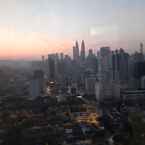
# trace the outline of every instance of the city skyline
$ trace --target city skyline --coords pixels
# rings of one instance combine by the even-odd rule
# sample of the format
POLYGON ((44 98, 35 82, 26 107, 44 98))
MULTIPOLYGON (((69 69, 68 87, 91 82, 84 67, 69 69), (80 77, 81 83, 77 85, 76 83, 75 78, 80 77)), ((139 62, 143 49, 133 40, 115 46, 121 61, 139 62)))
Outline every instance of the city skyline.
POLYGON ((86 48, 91 48, 96 49, 102 46, 109 46, 114 49, 122 47, 130 51, 134 51, 139 49, 139 42, 145 42, 143 39, 145 36, 144 26, 145 22, 143 14, 145 13, 144 6, 145 2, 142 0, 134 0, 130 2, 125 0, 120 0, 116 1, 112 0, 107 1, 103 0, 94 0, 90 1, 84 0, 68 0, 70 1, 62 0, 61 2, 57 0, 42 0, 41 2, 37 0, 33 1, 22 0, 18 1, 14 0, 8 0, 4 1, 0 1, 1 16, 0 25, 0 48, 1 52, 0 57, 2 59, 18 59, 37 58, 45 54, 49 53, 62 52, 70 54, 72 53, 72 47, 75 41, 75 40, 79 40, 79 44, 83 38, 87 44, 86 48))

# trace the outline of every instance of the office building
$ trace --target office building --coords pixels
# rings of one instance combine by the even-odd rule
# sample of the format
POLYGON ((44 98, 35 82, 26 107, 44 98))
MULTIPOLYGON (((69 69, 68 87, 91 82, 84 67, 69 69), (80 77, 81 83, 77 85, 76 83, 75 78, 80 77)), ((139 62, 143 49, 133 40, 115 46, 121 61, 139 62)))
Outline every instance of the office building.
POLYGON ((82 40, 81 47, 80 58, 81 62, 84 62, 85 58, 85 44, 84 40, 82 40))
POLYGON ((34 71, 30 84, 30 94, 33 99, 35 99, 35 98, 43 95, 44 93, 44 86, 45 88, 44 79, 44 74, 42 70, 38 70, 34 71))
POLYGON ((78 41, 76 41, 76 43, 74 47, 73 48, 73 60, 77 62, 79 61, 79 48, 78 41))

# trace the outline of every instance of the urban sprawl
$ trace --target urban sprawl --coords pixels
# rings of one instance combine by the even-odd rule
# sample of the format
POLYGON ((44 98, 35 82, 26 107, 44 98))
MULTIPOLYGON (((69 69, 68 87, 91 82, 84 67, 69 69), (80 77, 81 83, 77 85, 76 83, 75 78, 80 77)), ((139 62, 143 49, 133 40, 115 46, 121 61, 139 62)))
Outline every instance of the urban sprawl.
POLYGON ((145 143, 145 56, 143 43, 141 43, 134 53, 130 54, 122 48, 114 50, 107 46, 101 47, 98 51, 96 50, 86 48, 84 39, 80 42, 80 46, 77 40, 72 48, 72 57, 63 53, 55 53, 42 56, 42 60, 28 61, 0 61, 0 133, 0 145, 144 145, 145 143))

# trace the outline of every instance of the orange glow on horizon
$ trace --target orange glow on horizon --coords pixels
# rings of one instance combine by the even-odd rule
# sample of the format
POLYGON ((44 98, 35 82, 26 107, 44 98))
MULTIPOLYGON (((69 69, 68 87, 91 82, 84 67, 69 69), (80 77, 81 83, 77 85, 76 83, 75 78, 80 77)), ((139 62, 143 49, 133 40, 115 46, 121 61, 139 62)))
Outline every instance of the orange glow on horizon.
MULTIPOLYGON (((21 32, 17 31, 13 28, 4 27, 0 27, 0 59, 40 59, 42 55, 46 56, 51 53, 59 53, 64 52, 62 53, 71 55, 72 53, 72 46, 74 45, 75 41, 75 40, 64 37, 59 36, 54 38, 54 37, 49 36, 47 33, 35 32, 21 32)), ((114 49, 119 48, 128 48, 128 43, 124 41, 116 40, 113 41, 109 40, 107 41, 103 40, 99 40, 99 36, 98 38, 94 37, 90 37, 85 39, 85 43, 88 44, 89 47, 86 46, 86 50, 87 48, 91 48, 95 51, 93 52, 96 53, 98 48, 100 48, 102 46, 109 46, 114 49), (97 38, 97 42, 96 40, 97 38)))
POLYGON ((68 52, 70 55, 71 51, 71 48, 72 44, 71 40, 68 40, 64 38, 55 39, 51 38, 45 33, 34 33, 36 32, 28 33, 23 33, 12 31, 10 31, 6 29, 5 30, 0 29, 0 59, 30 59, 41 58, 41 55, 46 55, 50 53, 54 53, 58 52, 58 53, 62 52, 67 54, 68 52))

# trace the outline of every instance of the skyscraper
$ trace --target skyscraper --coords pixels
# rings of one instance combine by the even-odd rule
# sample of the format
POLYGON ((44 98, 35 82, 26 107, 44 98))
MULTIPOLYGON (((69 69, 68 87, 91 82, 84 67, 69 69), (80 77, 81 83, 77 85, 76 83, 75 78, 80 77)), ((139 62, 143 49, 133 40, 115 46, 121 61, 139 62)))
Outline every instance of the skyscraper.
POLYGON ((100 95, 102 96, 100 96, 102 100, 107 98, 111 98, 112 96, 112 62, 111 64, 112 60, 111 54, 112 54, 110 47, 102 47, 101 46, 100 51, 98 55, 99 66, 98 67, 98 80, 100 83, 99 88, 101 93, 100 95))
POLYGON ((73 58, 75 61, 79 61, 79 48, 78 41, 76 41, 75 46, 73 48, 73 58))
POLYGON ((56 67, 57 63, 57 56, 54 54, 49 54, 48 57, 48 76, 49 80, 54 81, 56 80, 57 70, 57 65, 56 67))
POLYGON ((88 56, 86 57, 86 61, 85 62, 86 68, 87 68, 91 69, 95 74, 98 70, 98 63, 97 58, 93 52, 93 50, 91 49, 89 49, 88 56))
POLYGON ((80 55, 81 61, 84 61, 85 59, 85 43, 83 39, 81 45, 81 50, 80 55))
POLYGON ((35 98, 43 95, 44 91, 44 74, 42 70, 35 70, 32 77, 30 85, 30 94, 32 98, 35 98))
POLYGON ((112 66, 112 62, 111 51, 110 47, 101 47, 100 50, 99 60, 100 70, 102 72, 100 72, 105 80, 111 79, 112 78, 111 74, 112 66))
POLYGON ((125 52, 121 47, 120 49, 113 52, 112 55, 112 60, 113 74, 113 78, 114 80, 119 79, 121 81, 127 81, 129 78, 129 54, 125 52))
POLYGON ((88 57, 92 57, 94 54, 93 55, 93 50, 91 49, 89 49, 88 57))
POLYGON ((142 42, 141 44, 140 42, 140 51, 143 55, 143 47, 144 47, 142 42))

